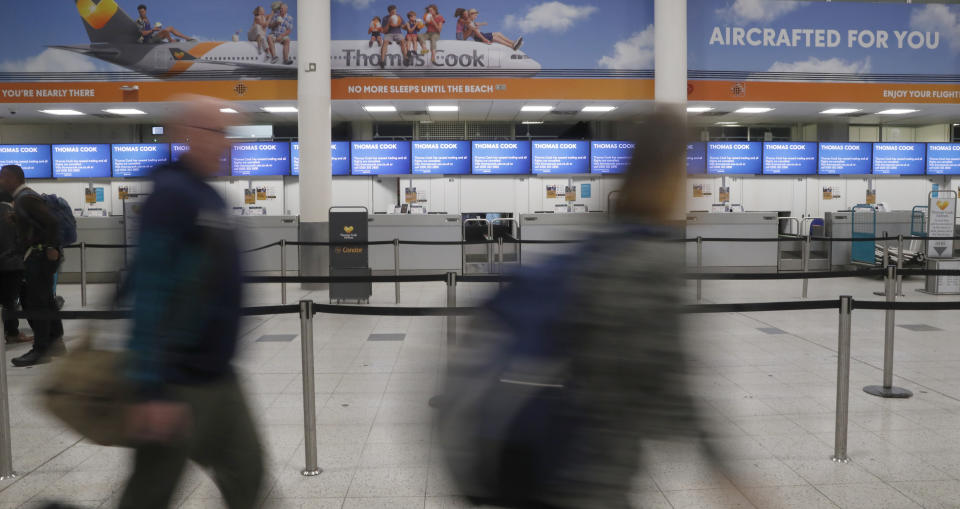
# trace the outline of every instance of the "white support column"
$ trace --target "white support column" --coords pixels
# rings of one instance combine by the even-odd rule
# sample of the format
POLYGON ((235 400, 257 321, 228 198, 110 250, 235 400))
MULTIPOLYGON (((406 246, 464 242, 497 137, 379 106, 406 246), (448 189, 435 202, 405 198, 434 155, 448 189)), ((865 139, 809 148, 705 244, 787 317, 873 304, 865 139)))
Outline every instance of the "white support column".
MULTIPOLYGON (((299 135, 301 164, 299 185, 300 201, 300 241, 323 242, 329 239, 329 209, 332 203, 331 134, 331 0, 298 0, 297 27, 299 135)), ((300 247, 300 275, 320 276, 329 274, 329 256, 327 247, 300 247)), ((317 289, 317 285, 305 285, 317 289)))
POLYGON ((658 109, 663 106, 680 107, 684 113, 687 100, 687 0, 655 0, 655 98, 658 109))

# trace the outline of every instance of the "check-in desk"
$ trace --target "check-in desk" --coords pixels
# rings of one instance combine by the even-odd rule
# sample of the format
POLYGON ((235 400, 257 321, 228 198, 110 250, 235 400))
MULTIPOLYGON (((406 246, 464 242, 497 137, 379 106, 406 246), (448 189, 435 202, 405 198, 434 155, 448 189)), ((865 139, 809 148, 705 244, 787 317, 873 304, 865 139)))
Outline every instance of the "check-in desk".
MULTIPOLYGON (((520 240, 582 240, 604 228, 609 222, 609 216, 604 213, 540 213, 538 214, 522 214, 519 218, 520 223, 519 236, 520 240)), ((577 248, 575 244, 522 244, 520 260, 522 265, 528 265, 535 264, 547 257, 568 252, 577 248)))
MULTIPOLYGON (((898 211, 876 212, 876 237, 881 238, 885 234, 891 238, 890 246, 895 248, 898 234, 909 238, 911 229, 911 211, 898 211)), ((826 237, 850 239, 853 231, 852 216, 851 211, 841 211, 839 212, 826 212, 824 220, 824 232, 826 237)), ((835 267, 839 267, 851 265, 851 241, 832 242, 831 264, 835 267)), ((860 223, 868 230, 873 228, 869 213, 857 212, 857 232, 865 232, 860 223)), ((904 247, 909 249, 909 245, 904 247)))
MULTIPOLYGON (((123 218, 118 216, 108 217, 76 217, 78 243, 116 245, 124 245, 123 218)), ((86 270, 88 274, 88 282, 94 283, 116 281, 117 273, 124 268, 126 250, 121 248, 87 248, 86 257, 86 270)), ((81 250, 78 248, 65 250, 65 258, 60 270, 60 281, 67 283, 80 282, 81 250)))
MULTIPOLYGON (((260 247, 283 240, 290 242, 298 240, 298 216, 237 216, 237 233, 240 251, 244 251, 260 247)), ((254 273, 277 273, 281 272, 280 247, 276 246, 262 250, 241 255, 242 268, 245 272, 254 273)), ((287 246, 285 256, 288 275, 294 275, 298 270, 298 250, 296 246, 287 246)))
MULTIPOLYGON (((428 215, 406 214, 375 214, 369 216, 369 225, 368 240, 373 241, 391 241, 395 239, 406 241, 445 241, 460 242, 462 238, 462 218, 458 215, 432 214, 428 215)), ((462 272, 462 247, 458 245, 400 245, 400 271, 405 274, 418 273, 462 272)), ((374 273, 394 273, 394 248, 391 244, 381 246, 370 246, 370 266, 374 273)))
MULTIPOLYGON (((777 239, 779 232, 778 212, 746 212, 724 213, 690 212, 686 216, 686 238, 693 239, 698 237, 709 238, 762 238, 777 239)), ((702 265, 704 269, 715 271, 746 271, 775 272, 778 266, 778 242, 703 242, 702 251, 702 265)), ((691 268, 697 268, 697 244, 689 241, 686 245, 686 265, 691 268)))

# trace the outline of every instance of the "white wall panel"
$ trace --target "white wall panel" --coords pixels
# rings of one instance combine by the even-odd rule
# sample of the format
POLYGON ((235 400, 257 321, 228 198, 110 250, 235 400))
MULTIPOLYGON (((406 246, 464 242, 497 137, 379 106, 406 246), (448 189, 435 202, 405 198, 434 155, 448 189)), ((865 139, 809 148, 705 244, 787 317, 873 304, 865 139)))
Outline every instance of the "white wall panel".
POLYGON ((935 125, 926 126, 916 128, 916 141, 921 142, 947 142, 951 141, 951 124, 937 124, 935 125))
POLYGON ((916 129, 909 127, 888 127, 886 126, 882 128, 882 141, 887 142, 914 142, 916 139, 916 129))

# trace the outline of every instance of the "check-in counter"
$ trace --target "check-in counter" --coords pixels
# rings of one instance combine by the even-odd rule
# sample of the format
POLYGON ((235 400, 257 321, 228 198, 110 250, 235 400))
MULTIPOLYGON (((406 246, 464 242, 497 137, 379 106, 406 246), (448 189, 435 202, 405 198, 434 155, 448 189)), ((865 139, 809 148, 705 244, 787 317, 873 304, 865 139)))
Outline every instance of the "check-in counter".
MULTIPOLYGON (((881 238, 885 234, 891 238, 891 247, 896 247, 896 238, 899 234, 909 238, 911 229, 911 211, 888 211, 876 213, 876 237, 881 238)), ((839 212, 826 212, 824 223, 824 232, 826 237, 850 239, 853 231, 852 211, 841 211, 839 212)), ((840 242, 832 242, 831 264, 835 267, 851 265, 851 241, 842 241, 840 242)), ((862 233, 872 229, 871 213, 857 212, 857 231, 862 233)))
MULTIPOLYGON (((298 216, 237 216, 237 233, 241 250, 253 249, 284 240, 290 242, 298 240, 298 216)), ((257 273, 277 273, 281 272, 280 247, 279 246, 240 255, 244 272, 257 273)), ((288 275, 294 275, 298 269, 298 250, 296 246, 287 246, 285 256, 288 275)))
MULTIPOLYGON (((686 215, 686 238, 693 239, 698 237, 709 238, 778 238, 779 226, 778 212, 753 212, 721 213, 691 212, 686 215)), ((704 242, 702 249, 702 266, 706 269, 718 271, 776 271, 778 264, 778 242, 704 242)), ((686 265, 691 268, 697 268, 697 244, 689 241, 686 245, 686 265)))
MULTIPOLYGON (((116 245, 124 245, 123 218, 118 216, 109 217, 76 217, 78 243, 116 245)), ((124 268, 126 250, 121 248, 87 248, 86 259, 86 268, 88 275, 88 282, 111 282, 116 280, 117 273, 124 268)), ((65 250, 65 258, 60 270, 60 282, 71 283, 80 281, 81 252, 79 248, 65 250)))
MULTIPOLYGON (((447 241, 458 242, 462 241, 462 218, 458 215, 431 214, 427 215, 405 214, 375 214, 369 216, 369 228, 368 237, 370 241, 391 241, 395 239, 410 241, 447 241)), ((400 269, 403 274, 417 273, 462 272, 462 247, 458 245, 400 245, 400 269)), ((394 247, 390 245, 370 247, 370 267, 375 272, 392 274, 394 270, 394 247)))
MULTIPOLYGON (((609 223, 609 216, 604 213, 566 213, 560 214, 540 213, 538 214, 523 214, 519 216, 520 226, 519 235, 521 240, 581 240, 595 234, 609 223)), ((520 260, 522 265, 535 264, 547 257, 568 252, 576 248, 574 244, 522 244, 520 260)))

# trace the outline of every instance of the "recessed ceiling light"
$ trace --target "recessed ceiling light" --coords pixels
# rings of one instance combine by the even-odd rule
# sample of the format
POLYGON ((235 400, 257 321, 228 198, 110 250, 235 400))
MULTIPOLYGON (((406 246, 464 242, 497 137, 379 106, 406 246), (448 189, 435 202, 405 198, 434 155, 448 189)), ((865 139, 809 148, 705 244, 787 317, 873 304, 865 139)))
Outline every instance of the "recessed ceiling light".
POLYGON ((737 110, 734 113, 750 114, 765 113, 773 110, 775 108, 763 107, 745 107, 737 110))
POLYGON ((582 112, 609 112, 614 110, 617 108, 614 106, 587 106, 582 109, 582 112))
POLYGON ((920 111, 915 109, 890 109, 878 112, 877 114, 890 115, 897 115, 913 113, 920 111))
POLYGON ((726 125, 730 126, 731 125, 735 125, 739 124, 739 122, 731 121, 719 121, 721 122, 716 122, 717 125, 726 125))
POLYGON ((427 109, 431 112, 455 112, 459 111, 459 107, 456 105, 428 105, 427 109))
POLYGON ((85 115, 85 113, 79 111, 67 109, 48 109, 46 110, 38 110, 42 113, 59 116, 78 116, 85 115))
POLYGON ((715 109, 716 108, 704 106, 694 106, 692 107, 687 107, 686 111, 690 113, 701 113, 711 111, 715 109))
POLYGON ((232 108, 222 108, 219 110, 221 113, 232 114, 236 114, 239 112, 238 111, 232 108))
POLYGON ((364 110, 371 113, 386 112, 396 112, 397 110, 395 106, 391 105, 368 105, 363 107, 364 110))
POLYGON ((293 106, 268 106, 260 108, 265 112, 277 114, 282 113, 297 113, 298 111, 297 107, 293 106))
POLYGON ((855 113, 861 111, 860 109, 850 108, 832 108, 819 112, 822 114, 836 114, 838 115, 855 113))
POLYGON ((553 110, 555 106, 543 105, 526 105, 521 108, 521 112, 549 112, 553 110))
POLYGON ((523 121, 522 124, 529 125, 539 125, 545 123, 542 121, 523 121))
POLYGON ((144 115, 147 113, 138 109, 128 108, 121 108, 117 109, 106 109, 102 111, 110 114, 121 115, 144 115))

